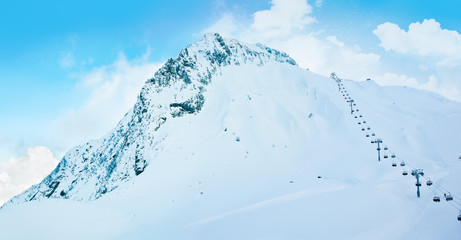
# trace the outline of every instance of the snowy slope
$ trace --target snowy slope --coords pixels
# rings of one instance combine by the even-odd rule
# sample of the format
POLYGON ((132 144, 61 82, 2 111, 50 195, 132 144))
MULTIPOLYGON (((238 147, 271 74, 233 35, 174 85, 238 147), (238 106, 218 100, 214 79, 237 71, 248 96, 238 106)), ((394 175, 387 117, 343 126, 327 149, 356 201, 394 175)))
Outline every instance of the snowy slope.
POLYGON ((201 41, 182 50, 176 59, 169 59, 153 78, 148 80, 141 91, 134 109, 126 114, 114 130, 102 138, 76 147, 68 152, 54 171, 38 185, 34 186, 5 204, 26 202, 46 198, 60 198, 80 200, 93 200, 119 187, 121 183, 125 182, 142 173, 161 147, 167 132, 163 131, 158 131, 167 120, 189 114, 198 113, 205 101, 204 94, 211 80, 212 76, 221 74, 221 67, 236 66, 247 63, 261 66, 268 62, 278 62, 296 65, 294 61, 284 53, 266 47, 262 45, 244 46, 234 40, 225 40, 217 34, 208 34, 201 41))
POLYGON ((136 106, 119 124, 114 131, 103 138, 71 150, 52 174, 40 184, 13 199, 0 210, 0 230, 7 239, 26 239, 35 238, 60 239, 64 236, 68 239, 369 239, 429 239, 460 236, 461 223, 456 220, 457 210, 447 202, 432 203, 433 191, 440 193, 439 188, 423 186, 421 198, 417 199, 414 177, 401 175, 403 169, 420 168, 436 183, 456 196, 461 196, 461 165, 459 160, 461 137, 461 104, 427 92, 401 87, 380 87, 372 81, 362 82, 342 81, 348 92, 355 100, 360 111, 351 116, 347 102, 339 91, 336 82, 297 67, 293 60, 284 54, 260 45, 248 45, 209 34, 204 39, 182 51, 176 60, 169 61, 142 89, 136 106), (366 125, 397 155, 396 162, 405 161, 406 167, 391 167, 391 158, 377 162, 376 145, 371 144, 357 119, 366 120, 366 125), (50 195, 51 184, 57 181, 61 182, 50 195))

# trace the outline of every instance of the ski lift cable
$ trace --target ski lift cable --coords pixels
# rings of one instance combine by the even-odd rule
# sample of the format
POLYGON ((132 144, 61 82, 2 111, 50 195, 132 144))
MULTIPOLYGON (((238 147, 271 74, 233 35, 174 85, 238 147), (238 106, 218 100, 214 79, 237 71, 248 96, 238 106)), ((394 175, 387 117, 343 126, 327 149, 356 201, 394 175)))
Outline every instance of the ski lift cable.
MULTIPOLYGON (((459 197, 452 194, 451 193, 451 192, 444 188, 439 184, 435 182, 436 181, 430 179, 430 178, 425 175, 421 176, 427 181, 427 180, 431 180, 435 188, 436 187, 440 192, 441 193, 450 193, 450 195, 454 198, 453 201, 461 207, 461 203, 455 200, 456 199, 461 200, 459 197)), ((398 159, 403 161, 409 166, 414 169, 418 169, 416 167, 404 160, 400 157, 398 159)), ((432 188, 431 191, 433 191, 432 188)))
POLYGON ((440 186, 440 185, 433 182, 434 186, 438 189, 439 189, 439 191, 443 193, 447 193, 447 192, 453 197, 453 201, 461 207, 461 203, 456 200, 457 199, 458 199, 460 198, 454 195, 449 191, 448 191, 444 188, 440 186))
MULTIPOLYGON (((452 197, 453 197, 453 203, 454 202, 461 207, 461 203, 455 200, 456 199, 460 199, 460 198, 454 195, 449 191, 445 188, 444 188, 439 184, 431 180, 434 185, 441 193, 445 193, 449 192, 452 197)), ((400 157, 396 157, 398 161, 399 160, 405 162, 410 168, 414 169, 418 169, 417 167, 410 162, 405 160, 399 156, 400 157)), ((431 179, 424 175, 422 177, 426 179, 426 181, 431 179)), ((450 204, 458 209, 460 208, 455 206, 453 205, 455 204, 451 203, 450 204)), ((431 191, 435 192, 431 189, 431 191)))
MULTIPOLYGON (((432 180, 431 180, 434 186, 435 187, 437 188, 440 195, 441 195, 444 193, 450 192, 444 188, 437 184, 432 180)), ((453 201, 454 202, 457 204, 455 206, 455 204, 451 202, 447 201, 451 206, 455 208, 459 211, 461 211, 461 204, 457 201, 454 198, 453 201), (459 206, 456 206, 457 205, 459 206)), ((432 187, 431 187, 427 188, 435 195, 437 195, 436 189, 435 191, 432 187)), ((422 177, 427 180, 430 180, 430 178, 429 178, 424 175, 422 177)), ((412 168, 415 169, 411 164, 407 164, 412 168)), ((457 197, 450 193, 450 195, 454 197, 455 198, 459 198, 457 197)))
MULTIPOLYGON (((455 198, 457 199, 461 199, 456 196, 452 194, 451 193, 451 192, 444 188, 442 186, 431 180, 433 184, 441 193, 445 193, 448 192, 453 198, 453 204, 451 201, 447 201, 450 205, 459 211, 461 211, 461 203, 455 200, 455 198), (454 204, 455 203, 460 206, 459 207, 454 204)), ((405 160, 400 157, 395 157, 402 162, 405 162, 409 167, 413 169, 417 169, 418 168, 408 161, 405 160)), ((427 188, 436 195, 437 195, 433 188, 427 188)), ((423 175, 422 177, 426 179, 426 181, 431 179, 423 175)))
MULTIPOLYGON (((424 174, 423 178, 427 180, 431 180, 434 186, 434 187, 438 188, 441 193, 445 193, 450 192, 451 195, 453 196, 454 200, 457 199, 461 201, 461 197, 460 199, 459 197, 454 195, 449 191, 445 188, 443 187, 439 184, 425 175, 424 174)), ((409 166, 414 169, 416 169, 416 167, 410 162, 404 160, 400 157, 398 157, 398 159, 403 161, 409 166)), ((457 204, 461 206, 461 203, 457 201, 455 201, 457 204)))
MULTIPOLYGON (((453 205, 451 206, 455 208, 459 211, 461 211, 461 204, 459 207, 452 203, 453 202, 447 201, 450 205, 453 205)), ((433 193, 437 196, 437 192, 432 188, 427 188, 433 193)), ((439 191, 443 193, 443 191, 440 191, 440 188, 439 191)), ((459 205, 458 201, 457 204, 459 205)))

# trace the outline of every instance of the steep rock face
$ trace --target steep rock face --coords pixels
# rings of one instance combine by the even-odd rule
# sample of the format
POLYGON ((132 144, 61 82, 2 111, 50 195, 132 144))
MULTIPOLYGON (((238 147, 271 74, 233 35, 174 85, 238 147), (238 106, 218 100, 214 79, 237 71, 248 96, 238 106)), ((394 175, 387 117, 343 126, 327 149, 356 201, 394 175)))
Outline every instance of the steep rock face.
POLYGON ((213 75, 220 74, 221 69, 227 66, 250 64, 261 66, 269 62, 278 62, 296 65, 295 61, 286 54, 259 44, 253 45, 245 45, 235 40, 223 39, 219 34, 207 34, 202 40, 183 49, 176 59, 170 59, 155 73, 154 77, 146 82, 133 109, 127 113, 114 129, 104 137, 73 148, 64 156, 55 170, 40 183, 33 186, 21 194, 11 199, 5 205, 30 201, 46 198, 60 198, 80 200, 94 200, 117 188, 123 183, 142 173, 162 146, 162 140, 166 137, 166 133, 159 133, 159 129, 168 119, 181 117, 187 114, 197 114, 205 103, 207 85, 211 83, 213 75))

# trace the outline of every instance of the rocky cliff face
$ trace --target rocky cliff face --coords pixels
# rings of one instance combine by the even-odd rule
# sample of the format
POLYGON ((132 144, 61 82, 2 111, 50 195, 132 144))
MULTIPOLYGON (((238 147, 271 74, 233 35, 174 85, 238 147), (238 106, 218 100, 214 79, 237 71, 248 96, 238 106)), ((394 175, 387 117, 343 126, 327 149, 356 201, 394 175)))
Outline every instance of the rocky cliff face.
POLYGON ((215 75, 220 74, 222 68, 247 64, 261 66, 269 62, 277 62, 296 65, 295 61, 286 54, 259 44, 253 45, 246 45, 232 39, 224 39, 218 34, 208 34, 198 42, 187 47, 181 51, 176 59, 170 59, 157 71, 152 79, 147 80, 139 95, 138 100, 133 109, 129 111, 112 131, 100 139, 87 142, 70 150, 63 158, 55 170, 40 183, 33 186, 21 194, 11 199, 5 205, 30 201, 47 198, 59 198, 79 200, 93 200, 101 197, 105 194, 114 190, 143 172, 150 162, 162 148, 162 141, 167 137, 167 133, 160 131, 163 124, 172 118, 180 118, 189 114, 198 114, 206 102, 207 85, 211 83, 215 75))

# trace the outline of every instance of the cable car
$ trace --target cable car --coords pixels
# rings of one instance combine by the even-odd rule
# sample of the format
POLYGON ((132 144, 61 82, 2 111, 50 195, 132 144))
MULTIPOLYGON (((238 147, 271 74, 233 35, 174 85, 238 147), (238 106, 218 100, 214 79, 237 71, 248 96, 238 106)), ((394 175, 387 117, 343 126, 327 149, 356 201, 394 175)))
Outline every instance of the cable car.
MULTIPOLYGON (((395 158, 396 156, 397 155, 393 154, 392 153, 391 158, 395 158)), ((402 165, 401 164, 401 166, 402 166, 402 165)), ((404 165, 403 164, 403 166, 404 166, 404 165)))
POLYGON ((401 167, 405 166, 405 162, 403 160, 400 164, 400 166, 403 166, 401 167))
POLYGON ((426 184, 427 186, 431 186, 433 184, 431 180, 429 180, 431 179, 427 180, 426 184))
POLYGON ((388 155, 384 155, 384 158, 388 158, 388 155))
POLYGON ((408 175, 408 172, 404 170, 402 173, 403 177, 404 176, 408 175))
POLYGON ((385 145, 384 150, 388 150, 388 147, 386 146, 385 145))
POLYGON ((396 167, 397 165, 394 161, 392 164, 392 167, 396 167))
POLYGON ((433 201, 436 202, 440 202, 440 197, 436 195, 433 197, 433 201))
POLYGON ((446 194, 446 201, 452 201, 453 199, 453 197, 449 192, 447 196, 446 194))
POLYGON ((461 221, 461 210, 458 216, 458 221, 461 221))

